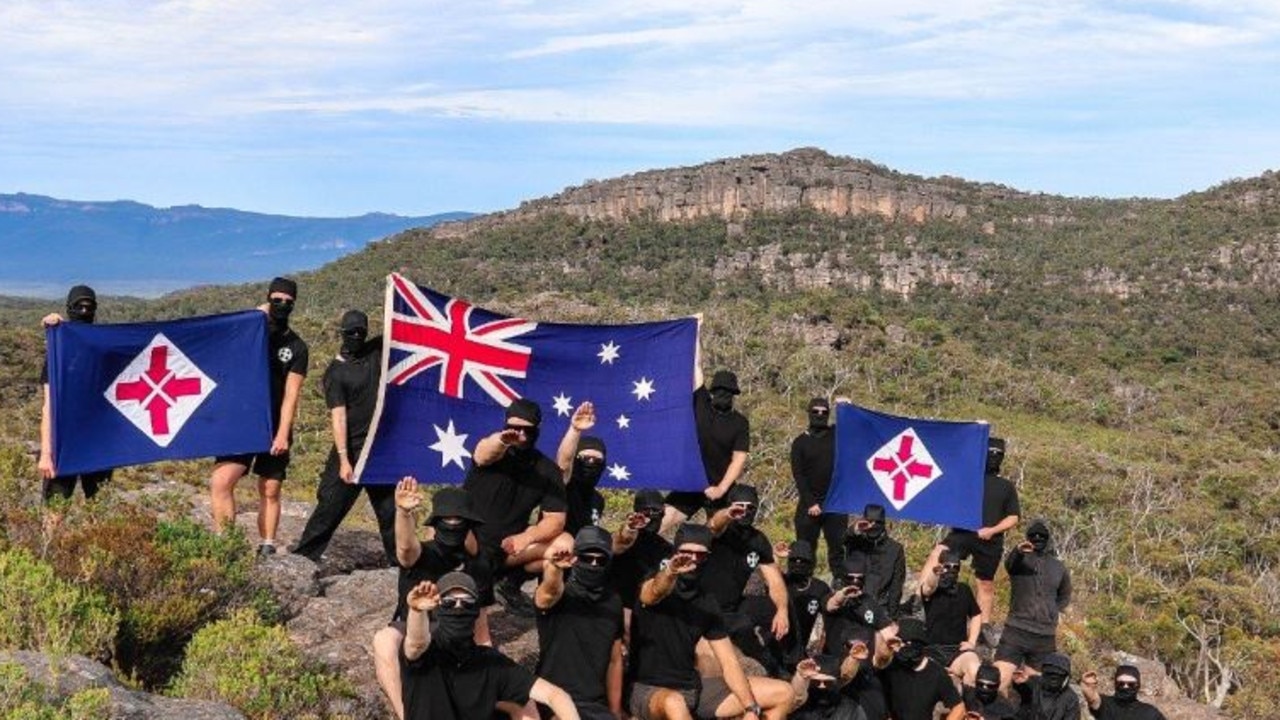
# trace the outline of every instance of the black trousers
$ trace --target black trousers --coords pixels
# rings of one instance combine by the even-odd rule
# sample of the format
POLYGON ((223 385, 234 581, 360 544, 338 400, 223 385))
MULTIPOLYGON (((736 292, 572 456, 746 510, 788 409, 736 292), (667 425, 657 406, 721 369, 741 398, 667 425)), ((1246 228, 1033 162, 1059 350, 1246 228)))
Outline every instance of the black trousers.
POLYGON ((817 517, 808 516, 807 507, 797 507, 794 519, 795 534, 796 540, 805 540, 813 546, 816 554, 818 537, 820 533, 825 537, 827 548, 827 562, 833 578, 843 577, 844 573, 843 567, 844 553, 843 545, 848 525, 848 516, 840 513, 823 513, 817 517))
POLYGON ((331 452, 321 475, 317 491, 317 504, 307 522, 300 539, 293 552, 319 562, 335 531, 354 505, 361 491, 365 491, 378 522, 380 534, 388 564, 396 563, 394 523, 396 511, 393 485, 353 485, 343 482, 339 474, 340 466, 339 457, 334 447, 331 452))

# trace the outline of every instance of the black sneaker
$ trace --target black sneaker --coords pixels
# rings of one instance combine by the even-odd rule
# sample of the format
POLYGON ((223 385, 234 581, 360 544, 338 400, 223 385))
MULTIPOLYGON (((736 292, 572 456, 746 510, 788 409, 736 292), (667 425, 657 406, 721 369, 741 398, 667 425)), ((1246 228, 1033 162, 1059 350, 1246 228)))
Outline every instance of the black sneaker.
POLYGON ((983 623, 981 627, 979 638, 979 643, 987 646, 988 648, 995 649, 998 645, 1000 634, 995 629, 991 623, 983 623))
POLYGON ((508 613, 520 617, 534 617, 536 609, 532 601, 522 592, 519 580, 509 577, 495 584, 494 591, 508 613))
POLYGON ((276 547, 272 544, 260 544, 257 549, 256 553, 258 557, 262 557, 276 554, 276 547))

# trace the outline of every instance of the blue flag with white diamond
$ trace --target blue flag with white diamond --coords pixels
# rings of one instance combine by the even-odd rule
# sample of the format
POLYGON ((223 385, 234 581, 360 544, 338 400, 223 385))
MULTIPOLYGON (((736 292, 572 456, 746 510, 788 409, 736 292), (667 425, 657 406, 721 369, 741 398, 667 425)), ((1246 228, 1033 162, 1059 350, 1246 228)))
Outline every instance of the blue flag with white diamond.
POLYGON ((410 474, 425 483, 459 483, 465 478, 477 442, 505 425, 505 408, 518 397, 536 401, 544 411, 538 447, 552 459, 576 406, 590 400, 596 409, 596 426, 584 434, 600 437, 609 449, 602 487, 702 490, 706 483, 695 431, 692 400, 697 324, 693 318, 626 325, 583 325, 538 322, 501 315, 417 285, 394 273, 388 279, 384 316, 383 372, 375 418, 356 471, 361 484, 391 484, 410 474))
POLYGON ((976 530, 981 527, 985 465, 989 428, 986 423, 928 420, 881 413, 847 403, 839 403, 836 410, 836 462, 826 506, 827 511, 860 514, 868 503, 885 506, 887 516, 976 530))

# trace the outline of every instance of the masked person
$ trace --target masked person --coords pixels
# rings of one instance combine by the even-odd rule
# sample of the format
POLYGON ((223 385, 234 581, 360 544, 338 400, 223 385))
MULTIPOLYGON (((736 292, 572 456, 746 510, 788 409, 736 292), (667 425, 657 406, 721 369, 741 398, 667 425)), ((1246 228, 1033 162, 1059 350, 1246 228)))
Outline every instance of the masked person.
POLYGON ((712 543, 711 531, 703 525, 682 524, 675 535, 675 552, 664 567, 645 580, 633 615, 628 673, 631 681, 630 714, 638 720, 689 720, 698 717, 784 718, 791 707, 792 693, 786 682, 765 678, 747 678, 732 647, 715 600, 703 591, 700 575, 712 543), (723 677, 700 677, 696 662, 696 644, 704 638, 723 671, 723 677))
POLYGON ((790 625, 788 631, 780 641, 783 666, 789 670, 794 671, 798 663, 807 656, 807 650, 814 627, 832 593, 829 585, 814 576, 815 564, 813 548, 808 541, 798 540, 786 548, 786 566, 785 581, 788 598, 790 625))
POLYGON ((599 437, 581 435, 595 426, 596 418, 593 404, 585 401, 575 410, 557 451, 557 463, 561 469, 566 491, 567 510, 564 532, 572 539, 580 529, 589 525, 598 525, 604 515, 605 498, 596 488, 604 473, 607 457, 605 443, 599 437))
POLYGON ((580 717, 595 720, 615 720, 622 712, 623 644, 623 611, 621 599, 609 584, 609 568, 612 555, 612 538, 606 530, 595 526, 587 526, 579 530, 570 549, 558 541, 548 548, 544 559, 542 580, 535 593, 535 605, 538 609, 537 626, 540 653, 536 673, 566 691, 577 707, 580 717))
POLYGON ((747 417, 734 408, 735 397, 741 393, 736 374, 727 370, 719 370, 714 374, 709 388, 702 388, 702 373, 700 368, 695 371, 695 381, 698 386, 693 395, 695 425, 708 487, 702 492, 674 491, 666 496, 666 510, 662 528, 664 532, 688 519, 701 509, 720 505, 721 500, 744 473, 750 450, 750 427, 747 417))
POLYGON ((260 307, 268 316, 268 354, 272 414, 273 438, 269 452, 216 457, 211 479, 211 506, 215 531, 221 531, 236 518, 235 490, 238 481, 251 471, 258 475, 259 508, 257 521, 260 538, 259 555, 275 554, 275 538, 280 516, 280 491, 289 464, 293 425, 295 421, 302 386, 308 370, 309 352, 307 343, 290 328, 289 321, 298 293, 296 281, 278 276, 269 285, 266 305, 260 307))
POLYGON ((799 498, 794 517, 795 538, 816 546, 820 532, 824 537, 827 545, 827 561, 833 577, 839 574, 842 567, 843 547, 848 521, 847 514, 826 511, 825 505, 827 492, 831 483, 834 466, 835 433, 830 424, 831 404, 824 398, 812 398, 807 406, 809 424, 805 431, 793 440, 790 452, 791 471, 799 498))
POLYGON ((611 583, 623 602, 625 625, 629 629, 632 610, 638 600, 640 587, 644 580, 659 570, 664 562, 672 556, 674 549, 673 544, 658 533, 665 509, 662 494, 656 490, 646 489, 636 492, 633 502, 633 511, 627 517, 624 524, 613 537, 613 557, 610 576, 611 583))
POLYGON ((505 410, 506 423, 503 429, 480 439, 473 454, 473 463, 463 484, 484 522, 475 530, 481 556, 489 562, 495 578, 502 577, 494 589, 509 613, 528 617, 535 615, 532 602, 521 590, 527 572, 539 572, 546 546, 563 532, 566 523, 567 501, 561 469, 536 448, 543 413, 537 403, 523 398, 512 402, 505 410), (530 527, 529 519, 534 508, 541 511, 539 522, 530 527))
POLYGON ((1071 664, 1069 657, 1060 653, 1050 653, 1042 660, 1040 674, 1019 680, 1015 674, 1013 687, 1021 699, 1018 720, 1079 720, 1081 714, 1078 697, 1069 687, 1071 664))
POLYGON ((867 716, 853 700, 840 693, 840 668, 842 660, 839 656, 821 655, 801 660, 797 665, 792 681, 792 690, 797 700, 795 708, 788 717, 792 720, 867 720, 867 716))
POLYGON ((983 640, 989 646, 993 645, 989 626, 994 599, 994 579, 1004 549, 1004 534, 1017 526, 1021 512, 1017 490, 1013 483, 999 474, 1005 456, 1006 442, 1003 438, 991 437, 988 444, 984 481, 982 527, 975 531, 953 527, 942 544, 959 554, 962 561, 972 557, 974 573, 977 579, 977 600, 982 612, 984 627, 983 640))
POLYGON ((1085 673, 1081 680, 1081 689, 1092 716, 1101 720, 1165 720, 1165 716, 1155 707, 1138 699, 1141 683, 1141 675, 1139 669, 1132 665, 1121 665, 1116 668, 1114 676, 1115 695, 1108 696, 1099 694, 1097 687, 1097 674, 1093 672, 1085 673))
POLYGON ((404 690, 404 707, 406 720, 471 720, 491 717, 499 703, 523 707, 531 700, 548 708, 561 720, 578 720, 579 716, 572 700, 566 692, 552 683, 536 676, 493 648, 477 644, 474 639, 475 627, 479 612, 476 582, 463 572, 450 572, 435 582, 421 582, 406 594, 408 613, 401 657, 404 690))
POLYGON ((925 617, 927 652, 932 658, 954 675, 961 678, 965 685, 972 685, 981 662, 976 650, 982 623, 981 613, 973 593, 968 584, 960 581, 960 556, 940 544, 934 548, 921 571, 918 586, 925 617))
POLYGON ((902 544, 889 536, 884 506, 876 504, 867 504, 862 515, 854 524, 853 531, 846 536, 845 546, 846 552, 859 551, 866 555, 868 566, 867 584, 863 591, 871 595, 889 617, 894 618, 899 614, 906 571, 905 552, 902 544))
POLYGON ((973 685, 964 684, 964 707, 968 713, 977 713, 984 720, 1018 720, 1018 709, 1011 704, 1000 693, 1001 674, 997 667, 988 663, 981 663, 976 671, 973 685))
POLYGON ((390 485, 358 485, 354 483, 354 461, 359 457, 375 412, 381 369, 381 337, 368 338, 369 325, 367 316, 359 310, 349 310, 342 317, 339 330, 341 348, 324 373, 322 384, 326 404, 329 409, 333 444, 317 488, 317 503, 293 552, 319 563, 335 531, 354 505, 363 487, 376 517, 388 564, 395 565, 395 487, 390 485))
MULTIPOLYGON (((824 608, 824 623, 823 654, 844 656, 856 645, 861 645, 871 653, 883 653, 895 631, 893 620, 865 590, 867 581, 868 562, 865 554, 859 550, 846 555, 839 589, 832 593, 824 608)), ((870 656, 858 660, 856 675, 841 691, 855 701, 869 718, 880 719, 887 715, 887 705, 882 684, 873 664, 874 658, 870 656)))
MULTIPOLYGON (((52 413, 48 363, 46 358, 41 371, 40 380, 43 396, 40 430, 40 452, 38 460, 38 468, 42 481, 42 497, 47 504, 55 494, 64 499, 70 499, 78 482, 86 499, 93 499, 102 485, 111 479, 113 471, 111 469, 65 476, 58 476, 53 454, 52 413)), ((67 322, 91 324, 95 321, 98 306, 95 290, 85 285, 76 285, 69 290, 65 305, 67 322)), ((62 316, 55 313, 46 316, 42 321, 45 328, 56 325, 64 320, 62 316)), ((71 437, 63 442, 76 442, 71 437)))
POLYGON ((736 483, 725 496, 727 506, 714 512, 708 525, 713 535, 709 556, 701 568, 701 585, 704 591, 716 601, 733 643, 747 655, 761 663, 770 674, 777 675, 782 672, 771 646, 787 634, 790 624, 788 596, 785 582, 775 562, 769 538, 754 526, 759 506, 758 493, 754 487, 736 483), (765 582, 772 610, 770 622, 763 633, 757 633, 755 618, 743 608, 744 592, 752 574, 758 571, 765 582))
POLYGON ((1007 691, 1014 669, 1025 667, 1038 671, 1045 656, 1056 651, 1056 632, 1060 615, 1070 603, 1072 590, 1069 570, 1053 551, 1050 530, 1043 520, 1035 520, 1028 527, 1025 541, 1009 553, 1004 563, 1011 582, 1009 615, 995 654, 996 663, 1002 674, 1002 688, 1007 691))
POLYGON ((935 704, 941 703, 946 710, 945 720, 961 720, 965 713, 965 707, 947 671, 925 653, 925 628, 921 621, 913 617, 905 617, 898 621, 897 635, 878 650, 874 661, 884 689, 890 715, 897 720, 933 720, 935 704))
POLYGON ((452 571, 465 571, 476 586, 477 612, 475 639, 479 644, 490 645, 487 609, 493 602, 493 592, 487 566, 466 549, 468 536, 480 523, 479 514, 474 511, 466 491, 456 487, 443 487, 435 493, 430 514, 425 522, 434 534, 430 541, 420 541, 417 536, 417 511, 423 506, 423 495, 415 478, 405 477, 394 489, 396 508, 395 523, 396 557, 398 565, 398 602, 390 623, 375 634, 373 644, 376 675, 398 718, 404 719, 399 651, 405 636, 405 623, 408 613, 406 598, 409 591, 424 581, 435 582, 452 571))

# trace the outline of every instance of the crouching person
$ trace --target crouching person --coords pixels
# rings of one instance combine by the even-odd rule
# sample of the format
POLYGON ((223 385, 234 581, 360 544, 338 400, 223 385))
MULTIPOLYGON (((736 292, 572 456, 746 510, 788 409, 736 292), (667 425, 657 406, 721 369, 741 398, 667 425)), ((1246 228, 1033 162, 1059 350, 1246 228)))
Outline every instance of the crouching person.
POLYGON ((452 572, 441 577, 438 583, 421 582, 407 594, 408 613, 401 657, 405 717, 414 720, 467 720, 490 717, 499 705, 524 706, 531 700, 547 707, 561 720, 579 720, 579 715, 569 695, 557 686, 532 674, 493 648, 477 644, 474 639, 475 625, 479 616, 479 594, 474 580, 466 573, 452 572))

